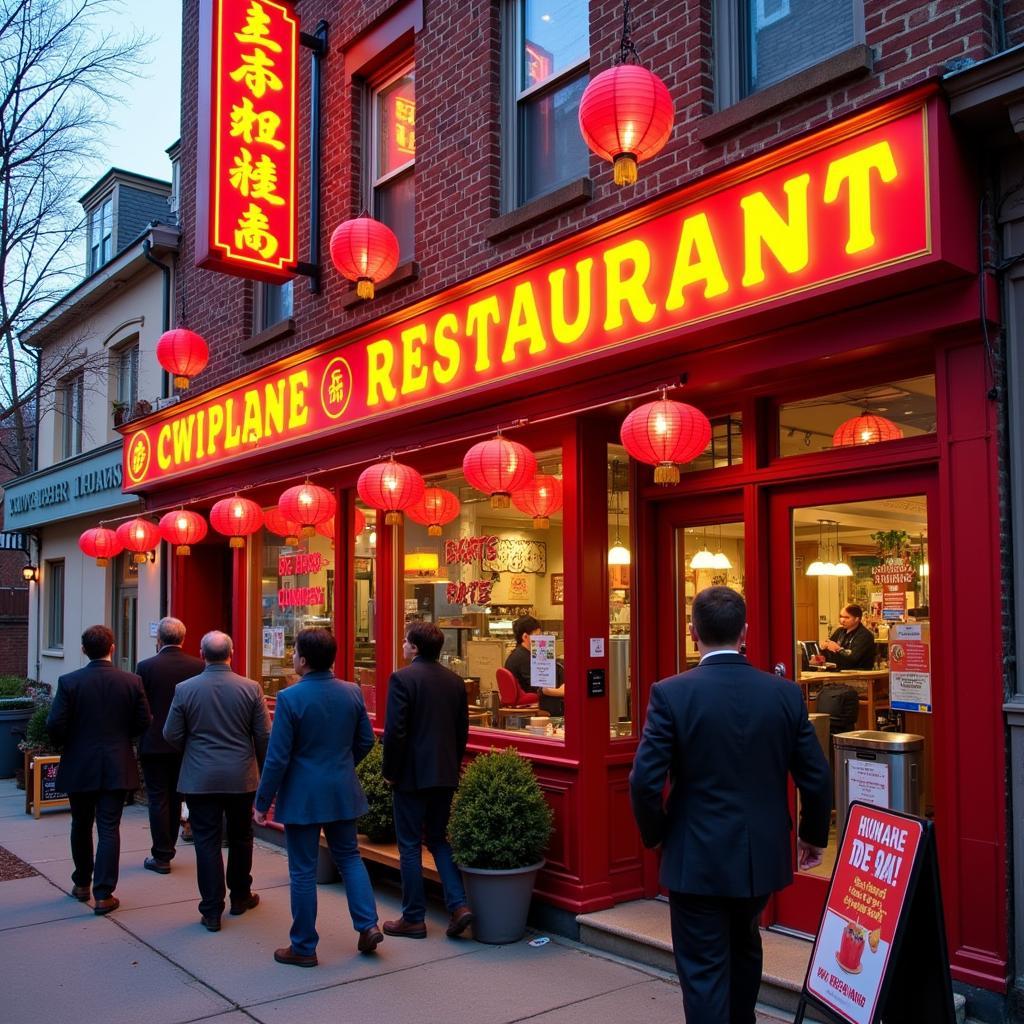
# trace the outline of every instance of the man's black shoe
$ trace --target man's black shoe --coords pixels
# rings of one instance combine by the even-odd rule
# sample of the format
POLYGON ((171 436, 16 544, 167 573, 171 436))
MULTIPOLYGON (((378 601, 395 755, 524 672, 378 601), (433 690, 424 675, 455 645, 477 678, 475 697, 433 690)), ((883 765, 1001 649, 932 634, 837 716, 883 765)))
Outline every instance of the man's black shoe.
POLYGON ((201 924, 209 931, 214 932, 221 930, 221 920, 220 916, 201 916, 201 924))
POLYGON ((169 862, 159 860, 153 857, 147 857, 144 861, 144 868, 153 872, 165 875, 171 873, 171 866, 169 862))
POLYGON ((260 902, 260 898, 259 894, 251 893, 247 896, 237 900, 232 899, 230 905, 230 914, 233 916, 239 916, 243 914, 248 910, 255 908, 260 902))

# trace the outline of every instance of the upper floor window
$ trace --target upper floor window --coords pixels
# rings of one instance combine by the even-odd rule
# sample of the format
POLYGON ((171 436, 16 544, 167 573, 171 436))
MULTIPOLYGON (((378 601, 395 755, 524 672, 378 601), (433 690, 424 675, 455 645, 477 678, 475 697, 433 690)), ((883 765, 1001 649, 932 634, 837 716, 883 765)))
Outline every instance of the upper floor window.
POLYGON ((89 213, 89 274, 103 266, 112 256, 113 212, 113 197, 107 199, 89 213))
POLYGON ((66 379, 63 384, 61 392, 62 446, 61 457, 67 458, 81 453, 83 444, 84 373, 78 373, 66 379))
POLYGON ((46 602, 47 619, 46 624, 46 645, 48 650, 63 650, 64 645, 65 575, 65 561, 61 559, 46 562, 45 569, 44 584, 47 597, 46 602))
POLYGON ((506 14, 503 52, 505 91, 503 158, 505 208, 513 209, 588 173, 589 154, 578 126, 579 103, 589 78, 589 7, 584 0, 508 0, 506 14))
POLYGON ((139 343, 135 342, 122 348, 115 352, 116 365, 117 397, 118 403, 129 410, 133 409, 138 399, 139 353, 139 343))
POLYGON ((391 228, 398 238, 401 261, 411 259, 414 250, 415 188, 415 71, 410 65, 374 87, 370 95, 369 186, 368 206, 373 216, 391 228))
POLYGON ((289 281, 276 285, 257 283, 255 291, 255 304, 253 333, 256 334, 291 318, 293 311, 293 282, 289 281))

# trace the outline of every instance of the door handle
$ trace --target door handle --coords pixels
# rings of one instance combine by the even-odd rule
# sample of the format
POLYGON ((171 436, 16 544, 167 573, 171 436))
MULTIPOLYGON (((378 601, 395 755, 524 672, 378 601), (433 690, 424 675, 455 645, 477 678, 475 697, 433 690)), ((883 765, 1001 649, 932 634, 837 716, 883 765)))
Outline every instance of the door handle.
POLYGON ((784 662, 777 662, 774 666, 773 670, 774 674, 780 677, 787 677, 787 668, 784 662))

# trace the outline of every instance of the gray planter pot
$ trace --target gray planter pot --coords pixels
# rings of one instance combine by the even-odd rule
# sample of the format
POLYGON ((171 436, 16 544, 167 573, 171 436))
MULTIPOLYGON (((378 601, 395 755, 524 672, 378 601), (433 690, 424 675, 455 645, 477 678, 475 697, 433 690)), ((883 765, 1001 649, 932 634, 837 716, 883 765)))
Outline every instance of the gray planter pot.
POLYGON ((505 944, 518 941, 524 935, 536 877, 543 864, 544 860, 524 868, 501 870, 480 869, 460 866, 464 879, 469 903, 474 915, 473 935, 477 941, 492 944, 505 944))
POLYGON ((9 709, 0 710, 0 778, 9 778, 15 776, 18 768, 22 766, 23 756, 17 745, 20 740, 24 738, 24 730, 34 711, 34 706, 23 709, 9 709))

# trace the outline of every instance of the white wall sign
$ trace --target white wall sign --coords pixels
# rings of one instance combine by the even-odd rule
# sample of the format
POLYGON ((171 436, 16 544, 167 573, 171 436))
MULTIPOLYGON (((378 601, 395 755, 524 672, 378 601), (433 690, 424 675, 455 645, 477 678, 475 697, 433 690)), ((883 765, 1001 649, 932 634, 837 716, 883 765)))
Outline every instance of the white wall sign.
POLYGON ((890 805, 889 766, 885 763, 854 759, 849 759, 847 763, 847 778, 848 802, 859 801, 887 809, 890 805))

